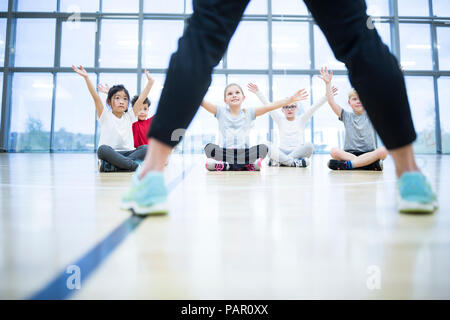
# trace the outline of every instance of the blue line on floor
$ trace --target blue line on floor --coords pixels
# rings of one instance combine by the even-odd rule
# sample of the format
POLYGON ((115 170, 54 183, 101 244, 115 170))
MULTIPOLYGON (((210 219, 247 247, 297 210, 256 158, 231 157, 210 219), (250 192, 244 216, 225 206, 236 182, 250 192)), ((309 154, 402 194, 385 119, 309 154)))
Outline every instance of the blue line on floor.
MULTIPOLYGON (((77 266, 80 271, 80 277, 83 283, 106 259, 141 223, 146 218, 132 215, 115 229, 101 241, 78 260, 69 265, 77 266)), ((68 273, 66 269, 47 285, 29 298, 31 300, 58 300, 67 298, 78 290, 68 288, 67 281, 74 273, 70 269, 68 273)), ((172 181, 168 183, 167 188, 169 193, 174 190, 179 183, 181 183, 192 169, 194 165, 191 165, 172 181)))

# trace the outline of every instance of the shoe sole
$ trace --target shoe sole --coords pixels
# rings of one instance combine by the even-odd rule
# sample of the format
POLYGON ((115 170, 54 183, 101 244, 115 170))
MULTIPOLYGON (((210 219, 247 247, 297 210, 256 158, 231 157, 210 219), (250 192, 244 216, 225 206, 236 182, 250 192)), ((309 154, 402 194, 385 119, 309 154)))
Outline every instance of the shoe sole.
POLYGON ((169 207, 168 202, 159 203, 155 205, 148 207, 142 207, 137 204, 138 203, 132 202, 128 202, 130 203, 121 203, 121 209, 127 211, 131 211, 136 215, 142 216, 151 215, 164 215, 168 214, 169 210, 169 207))
POLYGON ((405 213, 432 213, 438 208, 437 203, 433 202, 433 203, 426 204, 418 202, 408 201, 400 199, 398 201, 398 208, 400 212, 405 213))

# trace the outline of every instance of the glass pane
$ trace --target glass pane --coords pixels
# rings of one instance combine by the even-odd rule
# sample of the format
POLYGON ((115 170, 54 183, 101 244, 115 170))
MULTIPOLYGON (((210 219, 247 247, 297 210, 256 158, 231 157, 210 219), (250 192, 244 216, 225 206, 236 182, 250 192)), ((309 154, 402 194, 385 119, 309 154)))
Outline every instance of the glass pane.
MULTIPOLYGON (((121 84, 125 86, 129 93, 130 97, 130 103, 133 96, 137 94, 137 75, 133 73, 134 74, 124 73, 102 73, 100 75, 99 82, 102 84, 106 84, 111 87, 115 85, 121 84)), ((106 106, 107 95, 100 94, 100 95, 106 106)))
POLYGON ((375 16, 388 16, 390 15, 389 8, 389 0, 366 0, 367 8, 368 6, 367 13, 368 15, 375 16))
MULTIPOLYGON (((218 123, 216 118, 210 113, 201 107, 200 107, 197 112, 186 133, 186 137, 183 142, 182 147, 186 153, 202 153, 207 143, 213 143, 220 144, 219 138, 218 123)), ((217 105, 224 105, 223 94, 226 84, 226 79, 225 75, 216 75, 218 74, 212 76, 212 82, 206 94, 204 99, 217 105)))
MULTIPOLYGON (((297 104, 299 106, 297 115, 301 115, 305 109, 309 107, 311 103, 310 77, 307 75, 273 75, 273 95, 274 101, 285 98, 292 95, 295 92, 301 89, 306 89, 309 95, 307 100, 303 101, 297 104)), ((308 122, 304 132, 306 141, 311 141, 311 133, 310 126, 311 122, 308 122)), ((274 130, 272 135, 273 137, 272 142, 279 142, 279 133, 277 125, 274 122, 274 130)))
POLYGON ((15 56, 15 66, 42 67, 54 66, 55 27, 55 19, 17 19, 16 45, 15 56))
POLYGON ((245 21, 241 22, 229 46, 227 57, 228 68, 233 69, 268 69, 268 47, 267 22, 261 22, 245 21))
MULTIPOLYGON (((247 84, 251 82, 256 83, 259 87, 262 92, 268 97, 268 77, 265 75, 228 75, 228 83, 236 83, 240 85, 244 91, 246 98, 242 106, 243 108, 248 107, 258 107, 263 105, 256 96, 247 90, 247 84)), ((266 142, 268 140, 269 124, 269 115, 266 115, 261 116, 257 117, 250 132, 250 145, 255 145, 266 142)), ((224 87, 221 93, 221 97, 223 97, 224 91, 224 87)))
POLYGON ((450 70, 450 28, 448 27, 441 27, 437 29, 438 52, 439 54, 439 69, 442 70, 450 70))
POLYGON ((139 12, 139 0, 129 0, 125 1, 119 0, 103 0, 102 5, 102 11, 105 13, 135 13, 139 12))
POLYGON ((10 150, 15 151, 49 151, 52 104, 53 78, 52 74, 40 73, 15 73, 13 78, 12 93, 11 123, 10 140, 10 150))
POLYGON ((334 55, 325 37, 319 27, 315 25, 314 28, 315 57, 315 65, 316 69, 320 69, 322 67, 326 66, 330 69, 335 70, 345 70, 346 68, 344 63, 342 63, 335 59, 334 55))
POLYGON ((97 12, 99 9, 99 1, 97 0, 60 0, 60 11, 63 12, 97 12))
POLYGON ((450 1, 446 0, 433 0, 433 14, 437 16, 444 17, 450 17, 450 1))
POLYGON ((309 27, 307 23, 301 22, 302 23, 294 22, 273 22, 273 41, 272 45, 273 53, 273 69, 309 69, 311 61, 309 55, 309 27))
POLYGON ((95 59, 95 35, 97 27, 95 22, 80 22, 76 23, 70 22, 62 22, 62 29, 61 52, 61 66, 82 65, 86 67, 93 67, 95 59))
POLYGON ((277 0, 271 0, 272 2, 272 14, 281 15, 308 15, 308 11, 307 8, 303 2, 304 1, 294 0, 285 0, 281 1, 277 0))
POLYGON ((38 0, 40 1, 32 0, 18 0, 17 12, 18 11, 30 11, 47 12, 51 12, 56 11, 57 7, 57 0, 38 0))
POLYGON ((0 72, 0 123, 1 125, 2 115, 1 109, 2 104, 3 86, 3 73, 0 72))
MULTIPOLYGON (((151 0, 147 0, 145 1, 144 2, 144 12, 147 13, 180 13, 180 14, 184 12, 184 0, 173 0, 167 1, 151 0)), ((189 3, 190 0, 188 0, 189 3)))
POLYGON ((441 77, 438 79, 439 101, 440 120, 442 143, 442 153, 450 153, 450 89, 449 91, 450 85, 450 77, 441 77))
POLYGON ((267 1, 269 0, 252 0, 248 5, 244 13, 244 15, 255 14, 267 14, 267 1))
POLYGON ((143 58, 142 62, 144 68, 166 68, 168 67, 171 55, 175 52, 178 46, 178 39, 183 35, 184 22, 181 21, 144 20, 143 39, 143 58), (164 33, 160 31, 164 29, 164 33))
POLYGON ((7 19, 0 19, 0 66, 4 66, 5 51, 6 41, 6 35, 7 19))
POLYGON ((430 0, 398 0, 398 6, 399 16, 429 16, 429 10, 428 1, 430 0))
POLYGON ((0 11, 4 12, 8 11, 8 1, 0 1, 0 11))
POLYGON ((138 38, 138 21, 134 20, 102 20, 101 41, 101 56, 100 63, 101 67, 122 68, 137 68, 138 38))
MULTIPOLYGON (((314 142, 316 152, 329 152, 332 147, 344 148, 345 130, 343 123, 332 110, 328 103, 326 103, 314 115, 314 142)), ((339 89, 338 94, 335 98, 335 101, 343 108, 348 111, 352 111, 348 103, 348 94, 352 87, 347 76, 341 76, 333 75, 333 85, 339 89)), ((323 81, 315 75, 313 78, 313 97, 315 102, 325 95, 325 85, 323 81)))
POLYGON ((408 97, 411 108, 415 129, 418 137, 414 144, 414 151, 420 153, 436 153, 435 124, 435 114, 434 91, 433 81, 432 77, 415 77, 411 76, 409 77, 405 77, 407 87, 408 97))
MULTIPOLYGON (((84 80, 76 74, 57 74, 57 81, 56 100, 55 113, 54 136, 53 149, 57 151, 90 151, 94 150, 95 118, 95 108, 94 103, 88 91, 84 80)), ((89 74, 90 80, 95 84, 97 79, 95 74, 89 74)))
POLYGON ((406 70, 432 70, 432 56, 430 36, 430 25, 406 24, 400 24, 400 41, 401 63, 406 70))

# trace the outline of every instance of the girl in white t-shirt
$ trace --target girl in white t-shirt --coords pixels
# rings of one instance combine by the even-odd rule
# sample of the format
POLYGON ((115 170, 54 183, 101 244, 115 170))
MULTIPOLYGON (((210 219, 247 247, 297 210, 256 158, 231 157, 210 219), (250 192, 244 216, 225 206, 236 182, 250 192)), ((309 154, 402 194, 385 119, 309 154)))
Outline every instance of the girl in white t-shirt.
POLYGON ((129 171, 135 171, 138 167, 140 162, 144 160, 147 149, 146 144, 135 149, 132 128, 132 124, 137 121, 137 116, 141 108, 141 104, 136 103, 130 112, 128 109, 130 98, 128 91, 123 85, 116 85, 110 88, 108 93, 107 102, 111 109, 105 108, 86 71, 83 67, 72 66, 73 70, 85 79, 89 91, 94 101, 97 113, 97 119, 101 126, 99 145, 97 152, 99 160, 99 172, 129 171))
POLYGON ((206 101, 202 101, 201 106, 216 117, 219 123, 219 127, 221 146, 209 144, 205 147, 205 152, 207 157, 206 168, 211 171, 234 170, 247 170, 251 171, 260 169, 262 160, 266 155, 268 151, 268 147, 262 144, 250 148, 248 140, 251 124, 255 118, 278 108, 306 99, 308 95, 304 89, 297 92, 291 97, 268 104, 260 107, 243 109, 241 106, 245 99, 245 96, 242 89, 238 84, 232 83, 225 88, 224 95, 224 101, 227 106, 217 106, 206 101))
MULTIPOLYGON (((312 143, 305 141, 304 134, 304 130, 307 123, 318 109, 327 102, 327 96, 325 95, 315 104, 306 110, 304 113, 297 117, 296 114, 298 110, 297 103, 293 103, 282 108, 282 112, 275 110, 269 113, 273 120, 278 125, 279 131, 279 146, 269 145, 269 165, 275 166, 306 167, 309 165, 311 156, 314 149, 312 143)), ((255 84, 250 83, 247 88, 257 96, 264 105, 268 105, 270 103, 255 84)), ((337 94, 337 89, 333 86, 333 94, 337 94)))

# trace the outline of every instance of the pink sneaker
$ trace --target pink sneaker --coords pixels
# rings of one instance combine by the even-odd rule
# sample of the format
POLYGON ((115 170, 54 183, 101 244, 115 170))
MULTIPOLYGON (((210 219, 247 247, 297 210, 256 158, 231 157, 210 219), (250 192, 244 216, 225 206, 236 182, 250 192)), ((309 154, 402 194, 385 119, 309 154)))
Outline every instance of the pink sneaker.
POLYGON ((262 167, 262 163, 263 159, 262 158, 258 158, 253 164, 249 164, 245 165, 245 167, 247 170, 248 171, 260 171, 261 167, 262 167))
POLYGON ((206 169, 210 171, 221 171, 226 170, 227 166, 227 163, 222 161, 218 161, 214 159, 209 158, 206 160, 205 167, 206 169))

